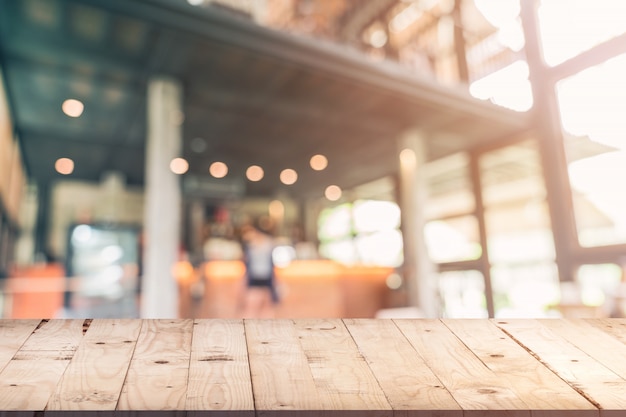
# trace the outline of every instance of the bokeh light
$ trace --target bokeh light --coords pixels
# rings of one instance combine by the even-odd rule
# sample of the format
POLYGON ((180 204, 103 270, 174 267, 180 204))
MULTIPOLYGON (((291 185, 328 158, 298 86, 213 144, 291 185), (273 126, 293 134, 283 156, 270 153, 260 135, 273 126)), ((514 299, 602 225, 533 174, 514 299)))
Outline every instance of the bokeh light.
POLYGON ((291 185, 293 184, 297 181, 298 177, 297 173, 295 170, 291 169, 287 168, 289 169, 284 169, 280 174, 280 180, 283 184, 287 185, 291 185))
POLYGON ((59 173, 63 175, 68 175, 72 173, 74 169, 74 162, 72 159, 66 158, 59 158, 55 163, 55 170, 59 173))
POLYGON ((325 193, 324 193, 326 198, 331 201, 336 201, 340 199, 342 195, 342 191, 340 187, 336 185, 330 185, 325 189, 325 193))
POLYGON ((323 170, 328 166, 328 162, 327 158, 323 155, 319 154, 313 156, 310 160, 310 164, 311 168, 317 171, 319 171, 323 170))
POLYGON ((209 168, 209 172, 213 177, 218 178, 222 178, 226 176, 228 172, 228 166, 224 163, 220 161, 217 161, 212 163, 209 168))
POLYGON ((248 180, 255 182, 260 181, 264 176, 264 171, 261 167, 256 165, 251 165, 246 171, 246 176, 248 180))
POLYGON ((84 109, 84 105, 81 101, 74 99, 68 99, 63 102, 62 107, 63 112, 68 116, 76 118, 82 115, 84 109))
POLYGON ((178 157, 180 158, 174 158, 170 163, 170 170, 175 174, 181 175, 187 172, 189 168, 189 165, 186 159, 178 157))

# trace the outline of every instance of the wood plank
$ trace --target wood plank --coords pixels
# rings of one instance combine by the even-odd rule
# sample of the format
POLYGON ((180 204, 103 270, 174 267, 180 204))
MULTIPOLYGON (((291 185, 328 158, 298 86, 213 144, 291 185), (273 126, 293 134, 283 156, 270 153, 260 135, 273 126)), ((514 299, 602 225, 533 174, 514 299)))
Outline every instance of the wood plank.
POLYGON ((444 324, 489 368, 500 378, 506 380, 511 388, 533 412, 533 416, 560 415, 565 409, 569 412, 576 410, 573 414, 579 417, 594 417, 600 416, 598 410, 595 406, 542 364, 526 350, 509 337, 491 322, 487 320, 443 320, 444 324))
POLYGON ((298 411, 315 410, 323 410, 323 405, 316 385, 309 367, 307 358, 302 349, 293 322, 286 319, 263 320, 253 319, 245 319, 244 321, 255 405, 258 417, 276 415, 273 411, 288 411, 296 415, 298 411))
POLYGON ((325 410, 361 410, 362 415, 381 416, 389 415, 391 407, 377 381, 344 324, 340 319, 299 319, 294 322, 297 335, 306 358, 320 397, 321 403, 325 410))
POLYGON ((43 410, 71 359, 83 336, 83 320, 42 320, 39 326, 24 343, 12 359, 0 373, 0 410, 43 410))
POLYGON ((42 320, 40 328, 39 326, 26 341, 20 350, 34 352, 40 351, 61 352, 75 352, 83 337, 84 326, 87 327, 88 320, 78 319, 52 319, 50 320, 42 320))
POLYGON ((363 319, 343 319, 359 350, 365 358, 377 379, 394 411, 394 416, 462 416, 462 410, 458 404, 408 341, 404 337, 393 321, 389 320, 363 319))
POLYGON ((33 332, 37 327, 41 320, 20 320, 0 319, 0 371, 5 367, 25 341, 33 332))
MULTIPOLYGON (((236 413, 227 413, 233 417, 254 417, 254 403, 243 320, 198 319, 194 323, 193 337, 186 404, 186 410, 208 410, 239 411, 236 413)), ((191 416, 198 414, 190 411, 187 415, 191 416)))
POLYGON ((85 336, 83 342, 77 350, 48 404, 47 410, 115 410, 137 340, 141 326, 141 320, 125 319, 93 320, 85 336))
POLYGON ((518 320, 498 320, 494 322, 504 330, 519 343, 538 357, 541 362, 578 391, 600 409, 626 409, 626 381, 611 370, 550 329, 543 325, 537 320, 518 320))
POLYGON ((609 319, 587 319, 586 321, 593 326, 598 328, 614 337, 626 345, 626 319, 622 318, 611 318, 609 319))
POLYGON ((626 380, 626 344, 625 344, 610 334, 591 324, 588 320, 580 319, 556 320, 549 320, 545 319, 539 321, 543 325, 578 348, 622 378, 626 380))
POLYGON ((487 367, 439 320, 403 320, 393 320, 408 340, 463 409, 465 415, 498 416, 502 415, 513 416, 530 416, 529 408, 511 389, 507 381, 500 379, 497 374, 487 367))
POLYGON ((184 410, 185 405, 191 348, 193 321, 189 319, 176 320, 166 319, 144 320, 127 376, 118 404, 118 410, 184 410))

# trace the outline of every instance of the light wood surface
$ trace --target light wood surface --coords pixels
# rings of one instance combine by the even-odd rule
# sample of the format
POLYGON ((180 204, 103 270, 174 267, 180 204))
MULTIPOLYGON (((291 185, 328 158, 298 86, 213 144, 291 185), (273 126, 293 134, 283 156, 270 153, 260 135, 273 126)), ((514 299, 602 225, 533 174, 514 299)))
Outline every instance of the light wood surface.
POLYGON ((546 417, 609 417, 626 415, 626 320, 610 319, 531 320, 313 319, 238 320, 234 319, 161 320, 97 319, 93 320, 0 320, 0 416, 34 417, 91 416, 243 417, 314 416, 418 417, 505 416, 546 417))

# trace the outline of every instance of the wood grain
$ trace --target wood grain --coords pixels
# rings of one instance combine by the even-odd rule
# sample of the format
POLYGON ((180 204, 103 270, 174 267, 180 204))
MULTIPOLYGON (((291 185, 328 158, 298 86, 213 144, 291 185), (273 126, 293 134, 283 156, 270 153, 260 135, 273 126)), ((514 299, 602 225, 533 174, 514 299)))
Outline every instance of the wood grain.
POLYGON ((236 410, 241 411, 240 416, 254 416, 254 403, 252 391, 244 325, 242 320, 224 320, 206 319, 194 321, 194 328, 186 405, 186 410, 236 410))
POLYGON ((55 352, 65 352, 73 354, 82 340, 85 320, 80 319, 53 319, 51 320, 42 320, 39 326, 26 341, 20 350, 32 352, 42 351, 55 352))
POLYGON ((450 393, 463 409, 467 416, 470 411, 481 411, 473 415, 489 415, 530 416, 529 408, 513 391, 507 381, 503 381, 498 375, 487 367, 439 320, 394 320, 402 332, 450 393), (498 412, 493 414, 485 413, 486 409, 498 412))
POLYGON ((490 321, 486 320, 443 320, 444 324, 491 370, 501 379, 507 381, 510 387, 516 394, 533 412, 533 416, 553 415, 564 410, 578 410, 577 416, 598 417, 598 410, 594 405, 584 398, 555 374, 544 366, 524 348, 518 344, 490 321))
POLYGON ((115 410, 141 327, 141 321, 129 319, 94 320, 86 333, 83 341, 77 350, 48 404, 47 410, 115 410))
POLYGON ((590 324, 586 320, 578 319, 572 319, 568 320, 540 320, 540 323, 581 350, 594 359, 621 377, 626 380, 626 345, 610 334, 590 324))
POLYGON ((442 416, 462 416, 462 410, 458 404, 409 342, 404 337, 393 321, 389 320, 361 319, 343 319, 358 348, 367 361, 384 392, 396 415, 401 415, 400 410, 413 411, 420 410, 423 416, 431 415, 442 416))
POLYGON ((153 319, 144 320, 127 376, 118 404, 118 410, 184 410, 185 406, 190 358, 193 324, 193 320, 162 320, 153 319))
POLYGON ((0 372, 13 357, 25 341, 33 332, 37 327, 41 320, 16 320, 0 319, 0 372))
POLYGON ((40 325, 28 338, 10 361, 0 373, 0 410, 43 410, 70 361, 83 336, 83 320, 42 320, 40 325))
POLYGON ((605 319, 583 320, 418 320, 332 319, 261 320, 216 319, 170 320, 99 319, 14 321, 0 320, 0 360, 5 361, 0 371, 0 417, 64 417, 77 415, 91 417, 506 417, 622 417, 626 408, 626 320, 605 319))
POLYGON ((369 409, 368 415, 389 415, 384 412, 375 413, 379 410, 392 410, 389 402, 365 360, 358 350, 350 334, 341 320, 337 319, 316 320, 312 319, 299 319, 294 321, 296 333, 307 361, 320 397, 320 409, 329 410, 360 410, 364 413, 369 409))
POLYGON ((244 319, 255 405, 260 414, 265 411, 287 410, 294 412, 300 410, 321 410, 321 398, 309 367, 308 360, 300 344, 295 327, 292 321, 287 319, 265 320, 244 319))
POLYGON ((612 319, 602 319, 584 320, 589 324, 595 327, 612 336, 621 342, 626 344, 626 319, 612 319))
MULTIPOLYGON (((538 357, 541 362, 592 402, 596 406, 603 409, 626 409, 626 381, 609 369, 570 342, 536 320, 521 320, 497 320, 496 323, 522 345, 538 357)), ((581 338, 588 337, 584 334, 580 334, 581 338)))

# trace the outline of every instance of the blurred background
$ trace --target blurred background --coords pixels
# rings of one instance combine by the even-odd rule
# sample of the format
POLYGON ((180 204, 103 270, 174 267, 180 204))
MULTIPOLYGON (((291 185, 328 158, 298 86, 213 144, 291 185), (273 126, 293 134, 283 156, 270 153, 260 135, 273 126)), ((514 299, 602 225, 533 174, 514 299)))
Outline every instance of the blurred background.
POLYGON ((0 0, 0 316, 4 318, 57 317, 239 317, 246 284, 240 230, 253 219, 263 219, 272 227, 277 302, 274 317, 619 317, 626 313, 626 195, 621 184, 626 175, 626 47, 625 2, 618 0, 94 0, 0 0))

